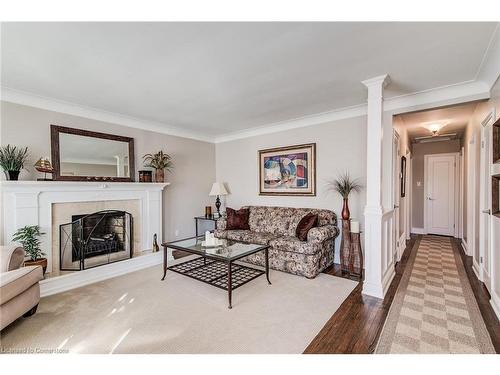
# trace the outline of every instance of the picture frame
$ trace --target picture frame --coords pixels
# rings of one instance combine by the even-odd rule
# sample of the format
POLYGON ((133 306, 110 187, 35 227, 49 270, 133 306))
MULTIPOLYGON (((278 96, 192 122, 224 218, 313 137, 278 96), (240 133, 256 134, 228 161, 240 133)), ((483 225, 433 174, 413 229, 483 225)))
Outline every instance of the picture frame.
POLYGON ((303 144, 260 150, 258 152, 259 176, 259 195, 290 196, 316 196, 316 143, 303 144))
POLYGON ((494 164, 499 164, 500 162, 500 118, 493 124, 492 131, 492 140, 493 146, 492 151, 493 155, 492 156, 492 160, 494 164))
POLYGON ((400 177, 401 175, 400 188, 401 186, 400 195, 401 197, 405 197, 406 193, 406 161, 407 161, 405 156, 402 156, 401 159, 401 170, 400 177))

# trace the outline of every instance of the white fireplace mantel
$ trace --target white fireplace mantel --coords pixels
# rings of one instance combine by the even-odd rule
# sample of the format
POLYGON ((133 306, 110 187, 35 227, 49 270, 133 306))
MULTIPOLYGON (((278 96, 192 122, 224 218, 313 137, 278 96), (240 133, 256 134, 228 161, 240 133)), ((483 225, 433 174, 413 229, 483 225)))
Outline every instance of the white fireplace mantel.
POLYGON ((152 237, 155 232, 162 238, 162 191, 170 183, 144 183, 98 182, 42 181, 0 181, 2 209, 2 221, 0 237, 0 243, 7 245, 11 240, 13 235, 17 229, 26 225, 39 225, 45 234, 41 240, 42 251, 47 254, 48 264, 48 272, 51 272, 52 246, 52 204, 57 203, 128 200, 139 200, 141 216, 141 251, 152 249, 152 237))

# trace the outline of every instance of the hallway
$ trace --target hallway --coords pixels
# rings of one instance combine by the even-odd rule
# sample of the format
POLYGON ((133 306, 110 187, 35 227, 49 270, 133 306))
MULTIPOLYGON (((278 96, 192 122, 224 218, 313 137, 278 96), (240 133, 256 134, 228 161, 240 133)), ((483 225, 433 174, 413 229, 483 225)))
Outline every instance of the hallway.
POLYGON ((453 248, 451 238, 438 236, 426 235, 418 239, 415 244, 416 251, 412 251, 391 307, 375 353, 496 353, 472 290, 460 255, 453 248))

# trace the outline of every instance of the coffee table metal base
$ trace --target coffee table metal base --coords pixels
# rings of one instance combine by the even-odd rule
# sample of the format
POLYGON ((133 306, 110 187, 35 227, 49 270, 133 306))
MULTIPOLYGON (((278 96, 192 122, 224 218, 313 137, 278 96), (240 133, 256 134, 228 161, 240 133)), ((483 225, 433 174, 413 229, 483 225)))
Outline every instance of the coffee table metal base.
MULTIPOLYGON (((232 309, 232 291, 254 279, 266 273, 266 271, 232 262, 225 262, 208 259, 203 257, 200 257, 168 267, 167 269, 203 282, 227 291, 228 295, 229 304, 228 308, 232 309)), ((269 285, 270 282, 268 277, 269 285)))

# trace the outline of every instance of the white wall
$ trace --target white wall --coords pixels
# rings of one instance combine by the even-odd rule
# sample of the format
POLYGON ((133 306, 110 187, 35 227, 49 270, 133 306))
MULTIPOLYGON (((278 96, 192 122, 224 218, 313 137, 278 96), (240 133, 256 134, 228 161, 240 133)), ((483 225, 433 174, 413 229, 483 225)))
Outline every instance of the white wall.
MULTIPOLYGON (((21 173, 20 179, 33 180, 39 175, 32 166, 40 156, 50 156, 50 125, 53 124, 126 136, 134 138, 135 152, 136 182, 138 169, 143 169, 142 156, 146 153, 155 152, 161 149, 172 155, 174 166, 173 173, 166 173, 166 180, 172 184, 164 191, 164 229, 163 240, 171 240, 178 238, 183 238, 194 235, 194 216, 203 214, 205 205, 213 204, 213 200, 208 195, 212 184, 215 180, 215 144, 157 133, 89 119, 2 101, 1 110, 0 145, 10 144, 20 146, 28 146, 31 157, 26 170, 21 173), (175 230, 179 231, 176 238, 175 230)), ((3 173, 0 178, 4 179, 3 173)))
MULTIPOLYGON (((236 208, 245 205, 256 205, 304 207, 331 209, 340 217, 342 206, 342 199, 337 193, 327 191, 327 182, 346 170, 352 177, 359 178, 362 184, 366 186, 366 116, 342 120, 264 135, 216 144, 216 166, 217 180, 226 183, 231 193, 227 197, 227 205, 236 208), (265 196, 259 196, 258 150, 276 147, 316 142, 316 155, 317 185, 315 197, 265 196)), ((366 199, 364 191, 359 194, 353 194, 349 201, 351 217, 364 223, 363 211, 366 199)), ((335 258, 338 263, 339 244, 341 239, 337 239, 335 258)))
MULTIPOLYGON (((500 80, 497 80, 491 91, 491 99, 487 101, 478 103, 478 104, 468 125, 464 137, 465 162, 467 163, 471 140, 475 140, 475 161, 474 165, 466 165, 466 173, 470 173, 472 169, 476 170, 474 183, 477 194, 471 198, 475 199, 475 208, 473 212, 472 207, 472 202, 468 202, 466 209, 467 229, 471 227, 473 220, 476 224, 475 236, 472 238, 467 238, 467 245, 474 248, 473 255, 475 259, 479 259, 479 217, 480 213, 479 202, 480 175, 479 171, 480 163, 480 154, 481 124, 493 107, 496 112, 496 120, 500 118, 500 80)), ((492 216, 493 223, 492 227, 493 231, 493 242, 492 246, 493 252, 491 261, 492 267, 492 298, 494 302, 497 315, 500 319, 500 218, 492 216)), ((500 173, 500 166, 496 164, 494 173, 500 173)), ((466 191, 471 191, 473 187, 469 185, 466 191)))

